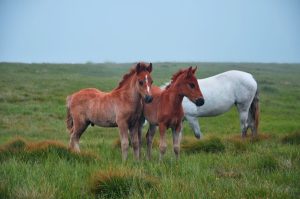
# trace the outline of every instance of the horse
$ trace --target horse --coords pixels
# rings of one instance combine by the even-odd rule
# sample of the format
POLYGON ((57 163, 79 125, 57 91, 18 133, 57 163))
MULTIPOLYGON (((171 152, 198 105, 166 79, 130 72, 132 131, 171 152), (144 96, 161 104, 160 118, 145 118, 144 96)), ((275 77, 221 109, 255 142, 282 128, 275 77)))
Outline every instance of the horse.
POLYGON ((152 86, 151 90, 153 98, 152 104, 144 104, 143 115, 149 123, 149 128, 146 135, 147 141, 147 158, 151 159, 152 140, 155 133, 156 127, 158 124, 160 135, 160 142, 159 146, 160 152, 160 159, 161 161, 165 153, 167 146, 165 135, 166 130, 170 128, 172 129, 173 139, 173 149, 177 160, 179 155, 180 149, 180 143, 182 127, 182 122, 184 114, 182 103, 184 96, 188 97, 196 106, 201 106, 204 104, 204 100, 196 78, 194 75, 197 68, 193 69, 194 68, 190 67, 184 70, 180 70, 173 75, 171 82, 164 90, 156 86, 152 86))
POLYGON ((193 130, 196 138, 200 139, 202 135, 198 121, 198 117, 207 117, 220 115, 230 110, 233 105, 236 106, 239 113, 242 139, 246 137, 247 131, 250 128, 252 132, 252 138, 254 138, 257 134, 259 122, 259 96, 257 83, 251 74, 242 71, 232 70, 210 77, 203 79, 198 79, 198 84, 201 85, 201 90, 205 100, 205 104, 200 108, 195 106, 189 99, 185 98, 183 100, 183 106, 185 117, 193 130))
POLYGON ((83 89, 68 96, 66 100, 67 108, 67 117, 66 121, 67 127, 70 133, 70 137, 69 148, 76 152, 80 152, 79 143, 79 139, 88 126, 91 124, 92 126, 97 125, 103 127, 119 127, 119 134, 121 142, 122 157, 123 161, 127 159, 129 143, 128 140, 128 130, 129 130, 134 152, 135 158, 139 160, 139 144, 138 135, 139 119, 142 115, 143 103, 151 103, 153 98, 151 92, 152 78, 150 74, 152 71, 152 63, 148 64, 141 62, 135 65, 128 73, 124 75, 118 86, 110 92, 103 92, 94 88, 83 89))

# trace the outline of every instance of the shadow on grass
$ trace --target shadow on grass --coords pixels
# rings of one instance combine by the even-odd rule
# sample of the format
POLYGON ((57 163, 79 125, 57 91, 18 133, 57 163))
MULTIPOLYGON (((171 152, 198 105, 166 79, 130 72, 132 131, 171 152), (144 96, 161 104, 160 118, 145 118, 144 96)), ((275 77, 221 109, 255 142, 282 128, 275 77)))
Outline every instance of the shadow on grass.
MULTIPOLYGON (((113 141, 112 146, 115 149, 120 149, 121 147, 121 142, 119 138, 117 138, 113 141)), ((159 142, 158 140, 154 138, 153 140, 152 147, 152 148, 156 148, 159 147, 159 142)), ((142 140, 142 147, 147 147, 147 142, 146 137, 143 137, 142 140)), ((131 142, 129 138, 129 144, 131 147, 131 142)))
POLYGON ((50 157, 62 159, 69 161, 78 161, 87 163, 99 160, 99 157, 93 153, 87 152, 76 153, 71 151, 62 143, 58 141, 50 140, 43 141, 37 142, 30 142, 21 137, 16 137, 0 147, 0 162, 14 157, 26 162, 37 162, 42 161, 50 157))
POLYGON ((228 170, 219 168, 220 169, 216 169, 215 172, 216 176, 220 178, 231 178, 238 179, 242 177, 241 172, 237 170, 232 169, 228 170))
POLYGON ((264 172, 272 172, 278 169, 279 169, 279 163, 278 161, 274 156, 270 155, 265 155, 261 157, 257 160, 256 165, 256 167, 259 171, 264 172))

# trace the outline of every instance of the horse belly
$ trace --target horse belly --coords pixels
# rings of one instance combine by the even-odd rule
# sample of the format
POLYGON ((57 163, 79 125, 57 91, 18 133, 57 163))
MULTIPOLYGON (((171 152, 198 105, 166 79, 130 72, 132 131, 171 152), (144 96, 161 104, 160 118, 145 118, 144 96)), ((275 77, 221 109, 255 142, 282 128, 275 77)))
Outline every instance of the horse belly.
POLYGON ((115 121, 105 120, 95 120, 97 121, 92 121, 90 122, 98 126, 103 127, 117 127, 117 125, 115 121))
POLYGON ((93 123, 99 126, 104 127, 115 127, 117 126, 116 119, 115 111, 113 111, 113 107, 109 108, 111 109, 106 109, 102 106, 103 107, 98 106, 99 108, 91 115, 90 120, 93 123))
POLYGON ((218 100, 211 98, 205 98, 205 102, 203 106, 199 107, 198 107, 193 103, 187 99, 185 100, 184 98, 184 101, 183 106, 185 115, 187 115, 197 117, 207 117, 220 115, 230 110, 230 109, 234 104, 234 100, 228 99, 222 99, 218 98, 218 100))
POLYGON ((198 110, 197 115, 199 117, 204 117, 217 116, 222 114, 228 111, 229 111, 232 106, 232 104, 229 106, 216 106, 215 108, 201 109, 198 110))

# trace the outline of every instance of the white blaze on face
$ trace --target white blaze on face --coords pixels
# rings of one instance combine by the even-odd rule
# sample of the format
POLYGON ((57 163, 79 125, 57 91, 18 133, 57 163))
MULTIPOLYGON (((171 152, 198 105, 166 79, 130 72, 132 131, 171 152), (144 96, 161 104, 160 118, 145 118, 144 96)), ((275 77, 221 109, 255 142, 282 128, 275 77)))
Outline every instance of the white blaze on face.
POLYGON ((147 87, 147 91, 149 95, 150 93, 150 88, 148 82, 148 76, 146 74, 145 78, 145 82, 147 87))

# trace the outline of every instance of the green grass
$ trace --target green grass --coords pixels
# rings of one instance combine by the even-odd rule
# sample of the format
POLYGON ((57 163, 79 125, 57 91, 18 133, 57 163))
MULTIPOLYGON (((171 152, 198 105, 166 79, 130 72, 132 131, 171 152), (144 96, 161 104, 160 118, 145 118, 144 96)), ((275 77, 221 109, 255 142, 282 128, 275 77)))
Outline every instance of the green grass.
MULTIPOLYGON (((82 88, 95 87, 107 92, 117 86, 123 75, 132 64, 17 64, 0 63, 0 198, 101 198, 114 197, 145 198, 298 198, 300 194, 300 152, 299 147, 300 117, 300 64, 189 63, 154 63, 152 76, 156 85, 169 81, 173 73, 180 68, 198 64, 197 78, 202 78, 232 69, 242 70, 252 73, 258 82, 260 91, 261 119, 258 139, 240 139, 239 119, 235 108, 222 116, 199 119, 205 137, 204 141, 197 141, 188 125, 184 123, 182 148, 180 159, 176 161, 172 148, 171 134, 168 130, 168 149, 163 162, 159 162, 159 152, 157 143, 153 147, 153 159, 149 161, 145 159, 146 147, 142 148, 142 160, 138 162, 134 161, 132 148, 129 152, 129 157, 127 163, 122 163, 118 139, 118 130, 114 128, 89 127, 80 140, 82 154, 71 153, 67 148, 69 137, 65 124, 65 100, 66 96, 82 88), (104 189, 98 190, 100 183, 105 182, 104 189), (188 145, 191 152, 185 152, 188 145)), ((143 131, 145 137, 146 127, 143 131)), ((159 137, 157 132, 155 139, 159 137)))

